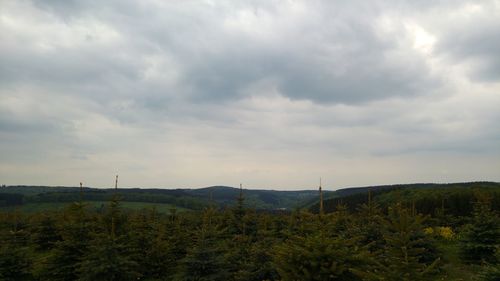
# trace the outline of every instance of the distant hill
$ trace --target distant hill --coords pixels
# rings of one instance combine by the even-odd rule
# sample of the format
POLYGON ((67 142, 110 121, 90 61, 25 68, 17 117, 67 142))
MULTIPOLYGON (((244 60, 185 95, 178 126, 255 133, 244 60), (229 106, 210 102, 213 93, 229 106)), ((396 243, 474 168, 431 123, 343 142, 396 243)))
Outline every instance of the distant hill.
MULTIPOLYGON (((471 182, 467 183, 431 184, 405 184, 363 187, 342 189, 334 192, 334 194, 324 201, 324 212, 333 212, 339 204, 342 204, 352 211, 362 204, 367 203, 368 199, 368 192, 371 192, 372 198, 376 202, 383 208, 399 202, 408 206, 414 206, 418 212, 426 214, 435 214, 438 209, 444 208, 445 212, 450 212, 454 215, 461 216, 469 215, 472 210, 472 203, 474 200, 474 193, 478 191, 487 194, 491 197, 493 209, 500 211, 500 183, 492 182, 471 182)), ((304 206, 314 212, 318 212, 319 208, 319 204, 317 201, 304 206)))
MULTIPOLYGON (((333 191, 324 191, 324 204, 326 213, 334 211, 337 205, 341 203, 346 205, 349 209, 354 210, 357 206, 366 202, 370 190, 374 200, 384 207, 399 201, 409 204, 414 204, 419 211, 426 213, 432 213, 443 204, 458 215, 470 212, 474 190, 480 189, 493 194, 495 208, 500 209, 500 183, 488 182, 474 182, 468 183, 434 184, 403 184, 346 188, 333 191)), ((239 188, 224 186, 212 186, 198 189, 171 189, 137 188, 104 189, 84 187, 83 200, 87 202, 94 202, 94 205, 108 201, 116 195, 120 197, 121 201, 130 203, 129 206, 149 206, 158 205, 158 209, 167 210, 173 208, 188 210, 199 210, 212 204, 222 208, 234 205, 240 192, 239 188)), ((80 192, 78 187, 51 186, 2 186, 0 190, 0 210, 10 209, 23 206, 38 210, 44 206, 61 206, 65 203, 76 202, 80 200, 80 192)), ((299 208, 305 208, 318 213, 318 190, 287 191, 244 189, 245 206, 259 210, 291 210, 299 208)))
MULTIPOLYGON (((141 188, 121 188, 116 191, 113 189, 102 189, 86 187, 83 188, 83 200, 97 202, 107 201, 117 194, 125 202, 137 202, 163 204, 168 204, 182 208, 195 210, 202 209, 210 204, 214 204, 220 207, 225 207, 234 204, 241 191, 237 188, 224 186, 213 186, 197 189, 163 189, 141 188)), ((5 186, 0 188, 0 207, 18 206, 26 204, 47 203, 66 203, 80 201, 80 190, 78 187, 46 186, 5 186)), ((307 201, 318 197, 318 191, 314 190, 290 191, 263 190, 243 189, 246 207, 264 210, 270 210, 283 209, 290 210, 301 206, 307 201)))

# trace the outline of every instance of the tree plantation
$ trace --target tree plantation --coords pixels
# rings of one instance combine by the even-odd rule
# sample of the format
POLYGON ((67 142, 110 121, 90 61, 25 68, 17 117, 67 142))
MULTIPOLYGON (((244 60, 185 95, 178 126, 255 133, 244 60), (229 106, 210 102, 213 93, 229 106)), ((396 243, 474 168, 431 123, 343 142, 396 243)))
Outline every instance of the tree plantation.
MULTIPOLYGON (((64 210, 28 213, 14 210, 0 212, 0 280, 267 280, 496 280, 500 280, 500 222, 496 207, 497 193, 487 189, 476 189, 469 198, 472 211, 465 215, 456 215, 444 204, 425 214, 403 195, 394 195, 390 203, 383 204, 372 198, 371 192, 359 193, 365 200, 354 207, 339 201, 333 206, 327 201, 329 209, 324 212, 314 207, 289 212, 256 210, 246 206, 244 195, 235 198, 231 206, 221 207, 214 204, 197 211, 179 212, 174 208, 167 213, 160 213, 154 208, 135 210, 123 208, 119 191, 101 210, 91 209, 85 201, 70 203, 64 210)), ((433 202, 432 190, 420 190, 420 206, 425 203, 426 197, 433 202)))

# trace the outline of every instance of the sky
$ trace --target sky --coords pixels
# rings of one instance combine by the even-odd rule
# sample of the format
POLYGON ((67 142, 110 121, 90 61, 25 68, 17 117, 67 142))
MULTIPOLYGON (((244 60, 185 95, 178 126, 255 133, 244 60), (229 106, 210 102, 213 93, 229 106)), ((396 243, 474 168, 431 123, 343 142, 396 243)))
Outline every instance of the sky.
POLYGON ((500 181, 500 1, 403 1, 376 0, 328 1, 199 1, 121 0, 99 1, 63 0, 0 0, 0 184, 53 185, 111 187, 118 173, 120 186, 137 187, 178 188, 222 185, 294 190, 317 188, 320 176, 326 189, 383 184, 429 182, 500 181))

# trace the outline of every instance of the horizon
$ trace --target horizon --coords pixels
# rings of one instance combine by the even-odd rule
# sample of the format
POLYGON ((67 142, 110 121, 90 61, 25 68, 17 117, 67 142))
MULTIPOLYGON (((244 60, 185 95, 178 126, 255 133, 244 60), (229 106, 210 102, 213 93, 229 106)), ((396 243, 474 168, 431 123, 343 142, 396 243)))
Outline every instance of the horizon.
MULTIPOLYGON (((425 182, 403 183, 381 184, 374 185, 354 186, 345 186, 338 188, 334 189, 330 189, 326 186, 322 185, 322 190, 324 191, 333 192, 338 190, 349 189, 365 188, 374 187, 382 187, 404 185, 445 185, 462 184, 485 183, 500 183, 495 181, 471 181, 467 182, 425 182)), ((224 187, 236 189, 239 189, 239 186, 219 185, 214 185, 195 187, 158 187, 140 186, 136 187, 126 186, 122 187, 118 186, 118 190, 123 189, 163 189, 167 190, 184 189, 192 189, 190 190, 201 189, 219 187, 224 187)), ((295 189, 285 189, 266 187, 243 187, 243 190, 255 190, 278 191, 317 191, 319 185, 315 188, 307 189, 303 188, 295 189)), ((36 185, 16 184, 8 185, 2 184, 0 187, 58 187, 77 188, 81 187, 78 185, 36 185)), ((101 186, 98 187, 94 186, 87 186, 83 185, 82 188, 101 189, 115 189, 114 186, 107 187, 101 186)))
POLYGON ((26 1, 0 2, 0 164, 0 184, 33 183, 40 185, 64 185, 85 180, 89 186, 112 186, 112 175, 123 175, 122 182, 130 186, 177 186, 181 188, 216 183, 239 184, 294 190, 315 185, 321 175, 332 190, 347 186, 385 185, 395 183, 500 181, 500 25, 500 3, 494 0, 421 2, 389 0, 336 2, 326 1, 251 2, 225 1, 166 2, 125 0, 93 3, 85 1, 26 1))

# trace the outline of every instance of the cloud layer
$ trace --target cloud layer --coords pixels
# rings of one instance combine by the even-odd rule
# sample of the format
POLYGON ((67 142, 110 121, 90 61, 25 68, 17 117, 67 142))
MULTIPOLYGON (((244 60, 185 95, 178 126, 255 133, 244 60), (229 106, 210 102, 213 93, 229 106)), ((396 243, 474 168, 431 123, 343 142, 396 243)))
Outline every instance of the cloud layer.
POLYGON ((76 1, 3 1, 0 5, 0 176, 5 184, 57 184, 72 185, 82 181, 95 186, 111 186, 114 174, 119 173, 125 186, 189 187, 217 184, 235 185, 241 181, 253 188, 313 188, 319 175, 327 179, 329 187, 405 182, 439 182, 481 180, 500 180, 500 52, 500 1, 351 1, 344 3, 325 1, 181 1, 109 1, 98 3, 76 1))

